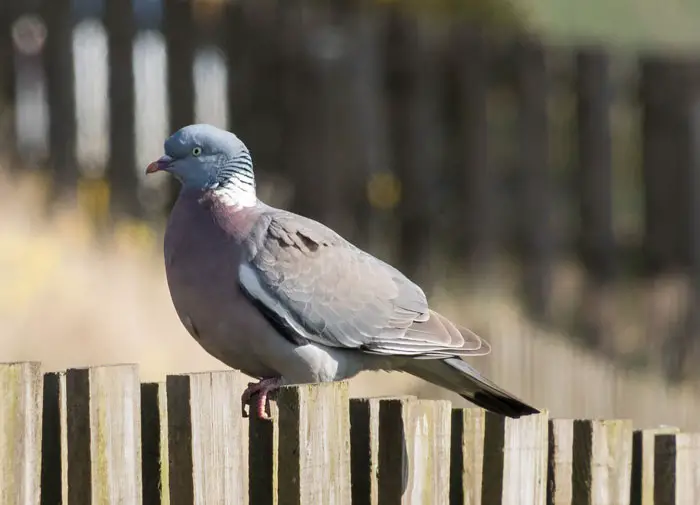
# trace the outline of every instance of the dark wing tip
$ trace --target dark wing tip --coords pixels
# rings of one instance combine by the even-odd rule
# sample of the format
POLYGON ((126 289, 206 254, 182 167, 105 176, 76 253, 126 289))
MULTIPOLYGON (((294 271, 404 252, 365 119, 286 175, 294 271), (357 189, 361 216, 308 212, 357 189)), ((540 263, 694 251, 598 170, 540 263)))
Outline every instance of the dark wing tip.
POLYGON ((460 395, 469 401, 491 412, 512 418, 519 418, 523 416, 541 413, 535 408, 522 402, 516 398, 498 395, 487 391, 478 391, 470 395, 460 395))

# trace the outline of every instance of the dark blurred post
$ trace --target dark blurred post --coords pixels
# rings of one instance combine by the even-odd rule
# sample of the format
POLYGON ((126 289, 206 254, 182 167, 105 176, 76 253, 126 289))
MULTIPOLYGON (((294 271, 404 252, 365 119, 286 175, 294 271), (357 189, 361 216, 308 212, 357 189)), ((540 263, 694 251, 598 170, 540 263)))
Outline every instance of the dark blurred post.
POLYGON ((700 375, 697 371, 697 361, 700 354, 700 136, 700 61, 688 61, 683 63, 684 71, 682 102, 682 111, 686 126, 684 134, 679 136, 682 143, 680 168, 684 191, 678 196, 686 201, 685 213, 687 218, 680 223, 687 225, 680 230, 683 235, 681 242, 688 281, 687 301, 680 325, 680 331, 668 342, 666 356, 667 376, 672 380, 678 381, 688 378, 696 378, 700 375))
POLYGON ((577 52, 576 62, 577 124, 578 162, 576 182, 580 207, 580 227, 578 241, 578 253, 587 275, 581 318, 584 333, 589 343, 595 347, 603 347, 613 351, 614 342, 608 316, 613 310, 610 289, 615 276, 616 254, 612 209, 612 158, 611 117, 612 93, 608 55, 600 48, 588 48, 577 52), (609 341, 601 341, 605 335, 609 341))
POLYGON ((133 44, 136 28, 132 2, 121 0, 105 0, 105 25, 108 36, 109 89, 110 139, 110 150, 107 175, 111 191, 111 209, 114 217, 121 215, 141 216, 142 209, 138 199, 138 190, 139 180, 136 173, 135 116, 135 99, 133 65, 133 44))
POLYGON ((284 80, 281 72, 280 35, 277 24, 280 6, 278 0, 239 0, 226 3, 222 37, 229 69, 228 92, 229 124, 231 129, 243 140, 251 151, 259 175, 264 176, 280 172, 280 114, 283 97, 284 80))
POLYGON ((648 281, 645 329, 647 333, 646 347, 650 355, 659 358, 662 354, 662 345, 677 323, 676 307, 669 307, 669 300, 679 296, 678 289, 671 275, 677 263, 679 223, 686 218, 678 215, 680 202, 686 201, 684 187, 680 185, 679 162, 680 150, 679 139, 683 136, 682 128, 688 126, 679 117, 679 97, 683 96, 678 62, 648 55, 640 60, 640 99, 642 111, 642 171, 644 191, 644 205, 643 272, 648 281))
POLYGON ((489 81, 489 55, 484 28, 460 22, 454 28, 452 59, 455 80, 457 133, 455 143, 457 163, 455 176, 459 183, 452 189, 458 193, 456 218, 453 230, 458 259, 466 262, 473 274, 483 273, 483 267, 488 265, 496 251, 497 231, 495 183, 496 175, 489 163, 488 142, 488 119, 487 112, 489 81))
MULTIPOLYGON (((191 0, 163 0, 164 20, 163 30, 166 43, 167 63, 167 79, 170 134, 182 127, 195 122, 194 58, 195 52, 195 29, 193 13, 193 5, 191 0)), ((173 202, 180 184, 173 180, 172 198, 173 202)))
POLYGON ((19 4, 21 0, 4 0, 0 5, 0 151, 3 156, 8 156, 13 160, 16 145, 14 117, 15 99, 15 72, 14 49, 12 34, 13 23, 19 10, 19 4))
POLYGON ((435 64, 441 60, 436 54, 435 34, 430 32, 428 24, 430 20, 408 13, 398 5, 393 11, 387 36, 388 92, 393 165, 401 183, 401 196, 398 207, 399 225, 399 267, 428 290, 434 281, 430 266, 433 261, 434 243, 438 235, 437 230, 439 223, 435 209, 438 198, 435 191, 435 174, 439 169, 435 155, 440 132, 440 126, 436 120, 438 97, 437 83, 440 73, 435 64))
POLYGON ((72 7, 72 0, 43 0, 43 15, 47 29, 47 37, 44 47, 44 60, 49 118, 49 145, 52 169, 54 170, 54 178, 60 189, 74 192, 79 175, 76 153, 76 136, 77 132, 76 119, 74 70, 72 39, 73 22, 72 7))
POLYGON ((645 219, 644 250, 646 274, 653 277, 670 270, 675 261, 675 253, 677 241, 677 224, 672 201, 680 197, 676 191, 676 176, 678 172, 678 151, 677 147, 678 121, 673 117, 679 91, 676 81, 678 77, 677 66, 674 62, 654 57, 648 57, 641 60, 640 79, 640 97, 643 115, 642 122, 642 165, 644 185, 645 219))
POLYGON ((349 126, 347 134, 352 143, 347 157, 353 165, 349 170, 353 186, 350 206, 356 225, 352 237, 360 246, 382 256, 381 247, 390 245, 387 226, 391 216, 390 210, 396 204, 394 179, 389 176, 387 112, 384 107, 384 70, 386 65, 383 47, 384 23, 383 8, 370 0, 349 0, 354 7, 349 15, 353 55, 350 62, 351 72, 350 84, 354 101, 351 105, 349 126))
POLYGON ((551 299, 554 238, 551 220, 551 200, 549 146, 548 102, 549 82, 545 51, 540 42, 534 39, 523 38, 516 48, 516 78, 520 109, 519 113, 520 165, 522 185, 519 206, 523 263, 523 288, 526 303, 533 318, 546 321, 549 316, 551 299))

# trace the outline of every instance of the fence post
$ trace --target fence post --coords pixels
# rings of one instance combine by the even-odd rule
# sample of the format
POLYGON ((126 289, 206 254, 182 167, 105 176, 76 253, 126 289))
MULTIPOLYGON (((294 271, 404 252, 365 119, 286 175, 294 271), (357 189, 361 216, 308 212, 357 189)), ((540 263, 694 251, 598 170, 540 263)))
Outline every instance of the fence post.
POLYGON ((437 505, 445 505, 449 504, 450 465, 451 403, 446 401, 413 400, 409 398, 381 399, 379 412, 378 483, 378 502, 398 504, 430 503, 437 505))
POLYGON ((351 501, 349 401, 347 381, 314 385, 305 385, 281 388, 278 396, 279 422, 278 505, 316 505, 320 503, 333 503, 339 505, 350 505, 351 501))
POLYGON ((479 27, 459 22, 453 29, 455 42, 452 56, 456 86, 457 106, 455 112, 456 130, 454 134, 455 180, 453 191, 459 195, 454 204, 457 210, 453 231, 456 236, 456 242, 448 245, 455 250, 458 259, 468 262, 471 271, 478 275, 483 274, 482 267, 487 266, 495 253, 497 237, 497 201, 495 192, 497 177, 489 163, 488 142, 489 128, 488 119, 489 63, 490 56, 485 32, 479 27))
POLYGON ((450 472, 450 504, 482 505, 482 498, 485 430, 486 422, 486 411, 478 408, 452 409, 451 459, 450 472))
POLYGON ((43 15, 47 30, 47 37, 43 47, 43 53, 49 114, 49 149, 55 181, 61 190, 74 192, 79 176, 79 168, 77 163, 76 138, 77 133, 72 35, 73 27, 72 0, 43 0, 43 15))
POLYGON ((567 419, 551 419, 549 423, 549 444, 547 490, 547 505, 573 505, 573 492, 572 488, 573 466, 574 421, 567 419))
POLYGON ((15 121, 14 123, 16 102, 15 87, 15 52, 12 29, 19 10, 20 0, 6 0, 0 4, 0 122, 0 148, 4 154, 11 154, 10 160, 15 161, 16 150, 15 121))
POLYGON ((573 441, 573 503, 584 505, 604 505, 608 503, 629 503, 631 482, 632 442, 632 423, 628 420, 575 420, 574 424, 573 441))
POLYGON ((248 505, 248 428, 242 415, 240 397, 247 384, 246 378, 238 372, 228 370, 215 372, 168 376, 166 380, 167 400, 170 501, 171 505, 200 505, 215 503, 248 505))
POLYGON ((554 258, 554 240, 551 219, 551 186, 550 182, 548 105, 549 81, 545 49, 539 41, 525 38, 520 40, 516 53, 516 77, 519 102, 519 167, 522 183, 520 198, 520 210, 521 246, 523 254, 523 293, 531 316, 539 320, 546 320, 549 316, 551 298, 552 270, 554 258))
POLYGON ((140 407, 140 386, 137 365, 117 365, 78 369, 69 369, 66 374, 67 433, 67 459, 68 503, 101 504, 142 503, 140 407))
POLYGON ((141 388, 141 416, 143 505, 170 505, 169 485, 167 400, 165 383, 142 383, 141 388))
POLYGON ((0 505, 38 505, 40 496, 41 448, 42 426, 42 380, 40 363, 24 363, 0 364, 0 445, 0 505))
POLYGON ((435 218, 437 202, 441 199, 436 193, 435 176, 440 169, 438 162, 440 127, 437 120, 437 111, 439 90, 437 77, 439 73, 436 62, 442 61, 437 54, 436 34, 431 32, 430 20, 420 18, 400 6, 393 7, 387 29, 387 85, 391 151, 393 168, 400 181, 401 191, 397 211, 399 222, 398 240, 399 268, 429 292, 436 279, 432 275, 434 243, 439 235, 435 218))
POLYGON ((601 340, 605 337, 609 340, 615 338, 611 331, 608 314, 613 310, 609 289, 615 275, 616 261, 616 252, 612 210, 612 144, 611 121, 612 87, 610 76, 608 55, 599 47, 581 49, 576 56, 577 127, 578 160, 576 186, 579 195, 580 227, 578 238, 579 257, 588 275, 580 317, 585 335, 591 346, 614 350, 615 342, 601 340))
POLYGON ((686 82, 687 106, 686 116, 687 132, 685 147, 687 154, 682 167, 685 192, 688 207, 685 213, 687 226, 683 231, 684 255, 687 261, 688 285, 687 298, 681 324, 681 329, 669 338, 666 354, 666 363, 667 377, 678 382, 688 375, 693 373, 694 363, 698 357, 697 341, 700 336, 700 138, 700 96, 697 91, 698 77, 698 63, 688 67, 689 74, 694 70, 695 75, 686 82))
POLYGON ((482 502, 497 505, 544 505, 546 497, 546 486, 548 447, 548 414, 544 413, 513 419, 487 412, 485 426, 483 475, 489 477, 482 480, 482 502))
MULTIPOLYGON (((163 0, 163 32, 166 45, 168 108, 170 134, 181 128, 195 122, 194 59, 195 55, 195 37, 186 35, 195 33, 195 26, 193 12, 192 0, 163 0)), ((171 184, 171 205, 175 201, 179 184, 172 179, 171 184)))
POLYGON ((655 505, 654 496, 655 441, 657 435, 678 433, 678 428, 670 427, 664 428, 635 430, 633 434, 632 463, 631 486, 630 505, 655 505))
POLYGON ((142 208, 138 196, 139 179, 136 172, 135 97, 133 66, 133 45, 136 28, 132 2, 120 0, 105 0, 104 22, 108 38, 108 70, 109 78, 108 90, 110 126, 109 131, 109 156, 107 176, 109 181, 111 209, 113 217, 124 215, 140 216, 142 208))
POLYGON ((654 505, 682 505, 700 502, 700 434, 675 433, 677 434, 659 434, 655 438, 654 483, 654 505))

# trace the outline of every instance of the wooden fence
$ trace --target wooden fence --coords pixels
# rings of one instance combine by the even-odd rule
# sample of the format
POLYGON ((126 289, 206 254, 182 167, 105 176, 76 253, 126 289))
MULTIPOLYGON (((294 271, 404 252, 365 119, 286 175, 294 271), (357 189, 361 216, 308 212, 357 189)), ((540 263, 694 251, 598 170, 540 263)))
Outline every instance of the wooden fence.
POLYGON ((579 505, 692 505, 700 502, 700 435, 684 433, 669 427, 637 431, 628 420, 588 420, 548 419, 547 412, 513 421, 475 408, 455 409, 445 400, 419 400, 413 397, 379 398, 348 398, 347 383, 283 387, 272 407, 273 422, 243 419, 239 397, 248 380, 234 370, 169 376, 165 383, 140 383, 136 365, 101 366, 42 375, 39 363, 13 363, 0 366, 0 505, 61 504, 241 504, 358 505, 362 504, 579 505))
MULTIPOLYGON (((551 323, 555 269, 561 259, 575 257, 586 275, 579 329, 593 345, 604 348, 614 332, 604 314, 621 279, 655 280, 678 273, 690 287, 688 310, 670 324, 643 322, 671 343, 646 346, 669 355, 668 374, 679 375, 700 333, 700 242, 700 187, 695 179, 700 161, 696 107, 700 65, 696 54, 629 52, 593 45, 557 47, 511 26, 505 33, 455 17, 420 16, 403 8, 403 2, 242 0, 234 2, 197 2, 164 0, 160 29, 166 42, 169 131, 195 121, 194 59, 202 45, 219 47, 230 68, 226 104, 230 125, 250 146, 261 182, 284 180, 293 188, 290 209, 324 221, 360 245, 376 252, 388 244, 386 257, 429 290, 438 277, 433 266, 450 261, 453 269, 480 273, 485 261, 504 253, 518 262, 524 300, 533 318, 551 323)), ((0 101, 9 105, 2 124, 12 124, 16 62, 38 57, 46 85, 49 119, 47 169, 59 188, 71 192, 87 179, 76 158, 75 80, 90 78, 72 73, 74 59, 71 35, 76 22, 72 0, 5 0, 0 7, 0 101), (17 24, 28 16, 42 20, 44 32, 34 24, 17 24)), ((104 179, 113 216, 153 217, 144 203, 135 165, 135 94, 133 44, 141 28, 130 2, 106 0, 100 16, 107 33, 109 154, 104 179)), ((11 127, 0 135, 2 154, 32 158, 13 147, 11 127)))

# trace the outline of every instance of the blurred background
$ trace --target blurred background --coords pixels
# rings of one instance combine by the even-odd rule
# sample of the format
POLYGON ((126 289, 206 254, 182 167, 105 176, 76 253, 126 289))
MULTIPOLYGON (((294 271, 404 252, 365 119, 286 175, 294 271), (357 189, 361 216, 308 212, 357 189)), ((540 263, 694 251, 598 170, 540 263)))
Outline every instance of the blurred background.
MULTIPOLYGON (((161 248, 166 219, 179 187, 166 176, 144 178, 144 166, 161 155, 163 139, 181 126, 204 121, 236 132, 252 151, 262 200, 321 220, 372 253, 396 265, 424 287, 435 307, 492 341, 493 353, 472 363, 499 383, 556 416, 633 418, 639 427, 670 424, 687 429, 700 428, 700 87, 700 3, 615 0, 335 0, 2 0, 0 7, 0 361, 41 360, 49 371, 93 364, 138 362, 143 380, 163 380, 164 374, 224 368, 189 337, 175 316, 165 282, 161 248)), ((417 380, 394 374, 364 375, 351 383, 353 395, 408 393, 464 401, 417 380)))

